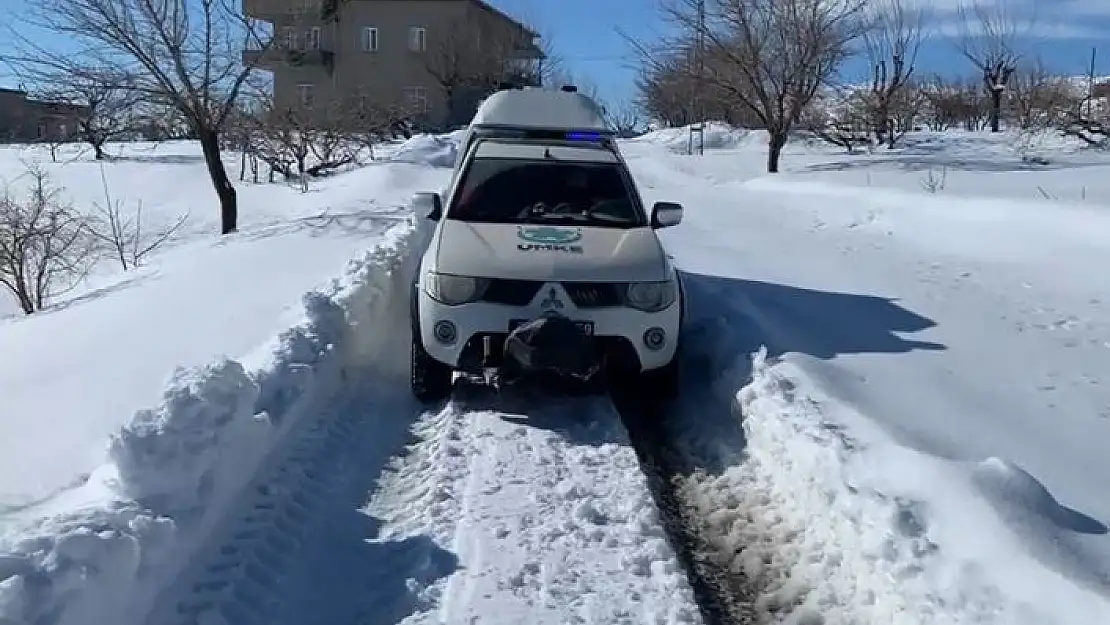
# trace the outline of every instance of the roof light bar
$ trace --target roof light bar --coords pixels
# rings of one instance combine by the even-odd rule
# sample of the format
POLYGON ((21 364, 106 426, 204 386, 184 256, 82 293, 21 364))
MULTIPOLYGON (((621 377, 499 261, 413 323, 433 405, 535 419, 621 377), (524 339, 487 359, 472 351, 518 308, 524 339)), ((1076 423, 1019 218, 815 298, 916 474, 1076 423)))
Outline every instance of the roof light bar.
POLYGON ((602 141, 604 137, 601 133, 597 132, 581 131, 566 132, 566 139, 569 141, 586 141, 595 142, 602 141))

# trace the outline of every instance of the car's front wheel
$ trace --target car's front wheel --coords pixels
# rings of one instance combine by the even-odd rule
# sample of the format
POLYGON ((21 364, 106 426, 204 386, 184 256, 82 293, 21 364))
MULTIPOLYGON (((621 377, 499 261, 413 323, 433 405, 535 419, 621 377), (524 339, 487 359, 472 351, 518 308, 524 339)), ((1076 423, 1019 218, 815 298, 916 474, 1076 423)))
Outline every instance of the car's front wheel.
POLYGON ((678 398, 680 391, 680 370, 678 353, 666 366, 646 371, 640 374, 639 386, 647 391, 653 400, 664 402, 671 402, 678 398))
POLYGON ((418 333, 414 333, 412 343, 410 377, 412 394, 421 402, 433 402, 441 400, 449 396, 451 391, 453 370, 448 366, 431 357, 424 348, 418 333))

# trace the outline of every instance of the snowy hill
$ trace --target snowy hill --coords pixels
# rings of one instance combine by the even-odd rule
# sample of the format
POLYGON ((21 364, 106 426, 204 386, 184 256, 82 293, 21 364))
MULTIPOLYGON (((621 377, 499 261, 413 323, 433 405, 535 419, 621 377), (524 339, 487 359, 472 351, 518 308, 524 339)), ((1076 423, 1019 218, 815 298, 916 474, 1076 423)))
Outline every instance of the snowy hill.
MULTIPOLYGON (((690 300, 683 399, 663 419, 637 420, 603 398, 543 399, 462 392, 440 410, 422 410, 407 397, 407 288, 429 230, 406 207, 411 192, 442 188, 453 152, 450 137, 422 137, 384 149, 384 160, 314 183, 307 194, 279 184, 241 184, 242 232, 219 240, 211 234, 216 217, 196 145, 116 146, 127 157, 103 166, 114 197, 143 201, 153 221, 190 213, 186 228, 142 269, 99 272, 88 289, 40 314, 0 322, 0 556, 0 623, 163 625, 194 623, 678 623, 739 622, 1071 624, 1101 622, 1110 611, 1110 502, 1105 493, 1110 433, 1110 285, 1099 269, 1110 263, 1110 156, 1058 138, 963 133, 913 134, 899 150, 847 155, 831 146, 799 141, 787 146, 782 176, 763 174, 765 136, 716 124, 707 129, 705 156, 685 156, 687 128, 658 131, 621 144, 645 199, 683 202, 687 221, 661 235, 685 275, 690 300)), ((47 167, 79 205, 101 198, 100 165, 80 157, 47 167)), ((18 174, 27 150, 0 149, 0 172, 18 174)))

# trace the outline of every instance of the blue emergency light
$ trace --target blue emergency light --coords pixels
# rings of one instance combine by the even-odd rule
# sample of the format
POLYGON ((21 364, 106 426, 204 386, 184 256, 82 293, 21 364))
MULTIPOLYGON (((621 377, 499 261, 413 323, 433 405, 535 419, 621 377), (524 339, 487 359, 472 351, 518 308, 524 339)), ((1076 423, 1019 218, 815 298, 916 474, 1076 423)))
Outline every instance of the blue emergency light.
POLYGON ((598 132, 579 131, 575 132, 568 132, 565 138, 569 141, 587 141, 598 142, 603 139, 603 135, 598 132))

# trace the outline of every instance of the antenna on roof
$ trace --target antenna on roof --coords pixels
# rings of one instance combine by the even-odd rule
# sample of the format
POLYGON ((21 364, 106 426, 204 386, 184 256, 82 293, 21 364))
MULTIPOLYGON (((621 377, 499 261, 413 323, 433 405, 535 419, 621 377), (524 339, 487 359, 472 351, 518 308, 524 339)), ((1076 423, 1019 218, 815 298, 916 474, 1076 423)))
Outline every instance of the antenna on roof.
POLYGON ((569 93, 576 93, 578 90, 577 86, 573 85, 563 85, 560 89, 561 91, 569 93))

